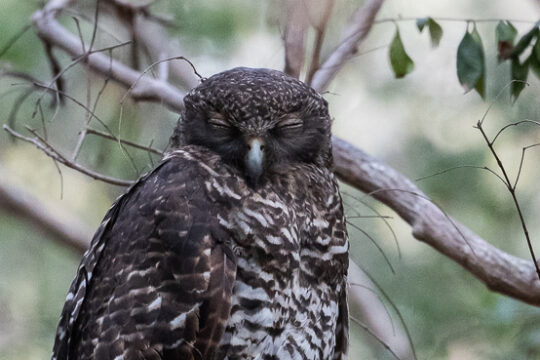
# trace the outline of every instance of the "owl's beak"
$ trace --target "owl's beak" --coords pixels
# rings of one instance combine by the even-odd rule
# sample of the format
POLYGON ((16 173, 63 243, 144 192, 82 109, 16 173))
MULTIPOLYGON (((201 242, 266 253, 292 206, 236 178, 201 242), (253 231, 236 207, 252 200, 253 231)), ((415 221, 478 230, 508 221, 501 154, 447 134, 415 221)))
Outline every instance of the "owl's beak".
POLYGON ((248 151, 245 158, 245 167, 247 171, 247 175, 250 182, 251 182, 255 185, 258 183, 263 172, 264 158, 264 141, 260 138, 254 138, 248 139, 247 143, 248 147, 248 151))

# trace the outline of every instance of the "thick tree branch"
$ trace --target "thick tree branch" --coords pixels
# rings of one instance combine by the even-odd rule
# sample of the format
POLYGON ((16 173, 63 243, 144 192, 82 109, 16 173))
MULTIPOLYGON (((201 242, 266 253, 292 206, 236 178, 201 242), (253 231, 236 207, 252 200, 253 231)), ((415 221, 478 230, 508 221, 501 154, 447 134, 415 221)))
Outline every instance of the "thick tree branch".
MULTIPOLYGON (((96 53, 89 55, 86 64, 90 68, 105 77, 110 78, 128 88, 136 84, 129 95, 135 100, 161 102, 167 106, 172 110, 178 112, 182 110, 183 106, 182 100, 184 93, 166 82, 150 78, 147 76, 141 78, 141 73, 136 71, 104 54, 96 53)), ((85 54, 84 50, 80 41, 77 36, 71 33, 59 24, 55 18, 56 13, 62 9, 62 6, 66 6, 67 1, 51 1, 44 9, 35 13, 32 18, 34 24, 38 35, 45 42, 60 48, 75 57, 80 56, 85 54)))
POLYGON ((61 245, 80 253, 85 251, 89 243, 91 231, 82 224, 68 215, 64 214, 59 218, 57 211, 52 211, 44 205, 36 198, 6 183, 2 174, 6 171, 0 168, 0 209, 9 213, 9 214, 19 216, 37 227, 53 240, 57 241, 61 245))
POLYGON ((540 307, 540 281, 536 275, 533 263, 510 255, 498 249, 479 237, 470 230, 445 214, 434 204, 427 200, 427 196, 408 179, 393 169, 375 159, 341 139, 334 138, 334 158, 337 175, 345 182, 367 193, 371 193, 373 197, 390 207, 412 227, 414 237, 428 244, 458 263, 487 285, 492 290, 515 298, 540 307))
POLYGON ((296 78, 299 78, 305 59, 305 39, 308 28, 308 16, 305 2, 296 0, 286 0, 284 6, 286 13, 283 17, 285 19, 285 23, 283 37, 283 41, 285 52, 285 65, 284 72, 296 78))
POLYGON ((341 43, 328 57, 315 73, 311 82, 311 86, 319 92, 323 92, 331 81, 351 57, 355 55, 361 42, 365 39, 371 28, 375 18, 384 0, 367 0, 367 3, 362 7, 353 15, 349 26, 341 43))
MULTIPOLYGON (((461 265, 486 284, 490 289, 540 307, 540 282, 535 276, 535 272, 532 262, 514 257, 492 246, 465 227, 445 215, 437 206, 425 199, 427 198, 411 181, 393 169, 371 157, 347 142, 334 137, 335 172, 342 180, 373 196, 393 209, 412 226, 414 237, 425 242, 461 265)), ((110 59, 103 54, 92 54, 86 64, 89 68, 105 77, 109 77, 128 88, 136 84, 137 91, 129 93, 132 97, 139 100, 160 101, 171 109, 178 111, 182 109, 182 93, 178 90, 165 82, 147 78, 139 79, 141 73, 110 59)), ((360 42, 366 35, 383 0, 368 0, 367 4, 355 15, 351 30, 341 45, 330 56, 315 75, 313 86, 322 92, 328 83, 354 52, 360 42)), ((46 41, 65 50, 73 56, 83 55, 79 39, 60 26, 50 11, 42 10, 33 16, 39 35, 46 41)))
MULTIPOLYGON (((149 53, 157 55, 150 60, 153 62, 167 58, 176 57, 184 53, 175 43, 171 47, 171 42, 167 37, 164 29, 154 22, 143 17, 137 17, 135 24, 135 35, 139 43, 147 49, 149 53)), ((184 61, 172 61, 166 63, 172 76, 181 83, 181 85, 187 89, 194 87, 198 84, 198 77, 195 75, 191 66, 184 61)), ((160 80, 166 80, 162 78, 160 80)))

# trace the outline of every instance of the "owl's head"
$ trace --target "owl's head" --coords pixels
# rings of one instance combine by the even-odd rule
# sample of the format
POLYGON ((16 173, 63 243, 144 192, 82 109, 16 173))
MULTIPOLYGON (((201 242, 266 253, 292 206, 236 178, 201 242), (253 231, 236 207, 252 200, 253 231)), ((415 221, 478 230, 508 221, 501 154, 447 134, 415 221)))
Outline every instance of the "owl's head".
POLYGON ((203 146, 220 155, 224 161, 236 167, 243 173, 250 184, 255 186, 265 181, 278 167, 293 163, 303 163, 314 164, 321 167, 329 167, 331 163, 331 137, 330 132, 331 120, 329 116, 327 102, 314 90, 306 84, 279 71, 266 69, 236 68, 215 75, 205 80, 184 98, 185 110, 183 118, 182 133, 184 144, 203 146))

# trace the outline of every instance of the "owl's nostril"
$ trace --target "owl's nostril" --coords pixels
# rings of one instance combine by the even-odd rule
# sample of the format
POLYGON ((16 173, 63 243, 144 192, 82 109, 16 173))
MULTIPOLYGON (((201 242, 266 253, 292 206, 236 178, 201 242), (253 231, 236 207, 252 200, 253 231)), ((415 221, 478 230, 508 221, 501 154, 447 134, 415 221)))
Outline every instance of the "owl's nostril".
POLYGON ((265 146, 263 145, 261 145, 260 148, 262 150, 264 150, 265 146))

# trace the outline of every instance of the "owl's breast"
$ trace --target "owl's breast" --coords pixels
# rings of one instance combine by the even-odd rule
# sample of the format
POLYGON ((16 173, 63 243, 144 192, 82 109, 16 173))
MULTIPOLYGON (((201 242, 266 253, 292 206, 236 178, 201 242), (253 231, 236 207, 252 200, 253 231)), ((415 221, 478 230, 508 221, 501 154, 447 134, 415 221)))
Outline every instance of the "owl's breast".
MULTIPOLYGON (((335 336, 339 313, 339 301, 344 291, 344 271, 346 265, 341 258, 347 255, 348 246, 341 208, 339 194, 320 199, 326 189, 322 187, 315 189, 316 184, 312 184, 311 188, 293 192, 290 188, 281 188, 258 192, 244 198, 239 206, 219 215, 219 222, 233 234, 233 247, 237 260, 237 275, 233 290, 232 309, 220 347, 220 359, 247 359, 262 358, 266 355, 281 359, 331 359, 335 346, 335 336)), ((332 179, 327 179, 330 186, 329 190, 334 191, 332 179)))

